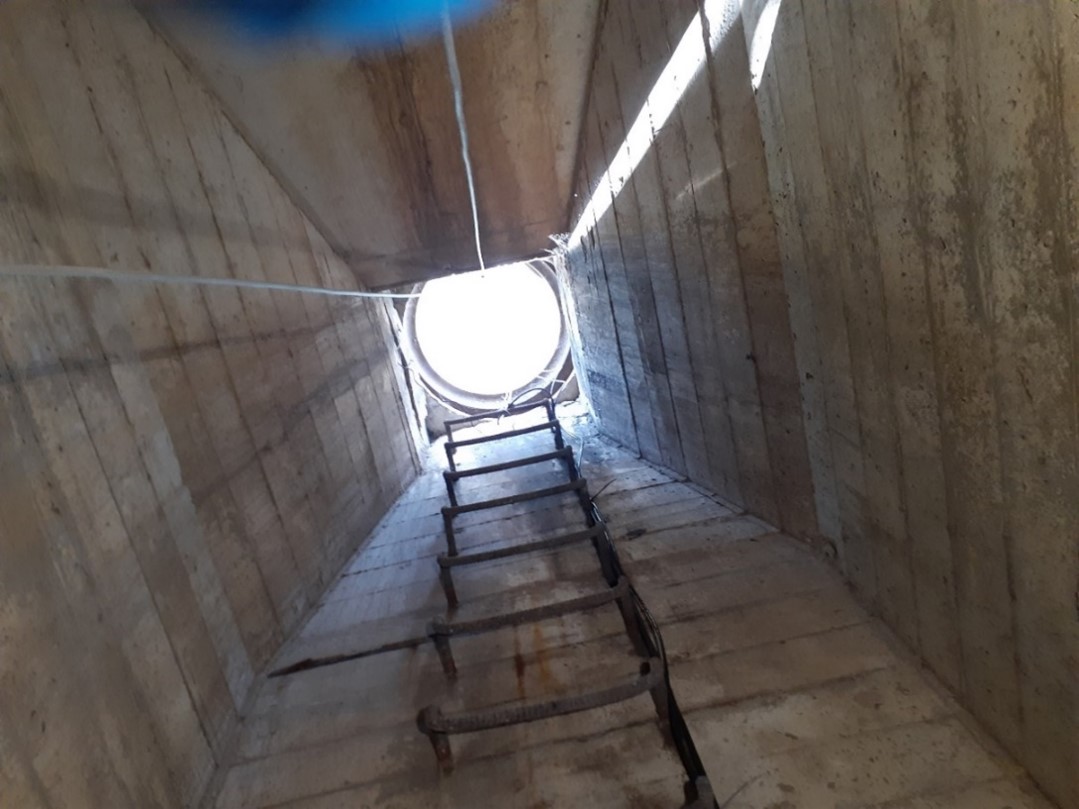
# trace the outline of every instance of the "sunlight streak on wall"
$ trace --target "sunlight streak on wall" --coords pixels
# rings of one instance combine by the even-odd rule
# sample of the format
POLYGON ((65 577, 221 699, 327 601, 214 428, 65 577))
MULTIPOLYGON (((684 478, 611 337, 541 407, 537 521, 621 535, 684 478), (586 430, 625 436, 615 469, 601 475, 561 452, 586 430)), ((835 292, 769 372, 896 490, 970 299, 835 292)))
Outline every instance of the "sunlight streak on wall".
POLYGON ((654 142, 656 135, 668 121, 688 88, 704 67, 710 51, 716 48, 729 27, 717 25, 713 23, 723 18, 730 0, 705 0, 704 15, 710 22, 710 40, 706 48, 704 26, 701 13, 695 15, 649 94, 641 110, 603 176, 598 181, 595 192, 585 207, 569 239, 569 244, 573 245, 580 241, 609 210, 654 142))
POLYGON ((759 89, 771 50, 775 29, 782 0, 768 0, 762 9, 755 28, 749 50, 751 81, 754 90, 759 89))

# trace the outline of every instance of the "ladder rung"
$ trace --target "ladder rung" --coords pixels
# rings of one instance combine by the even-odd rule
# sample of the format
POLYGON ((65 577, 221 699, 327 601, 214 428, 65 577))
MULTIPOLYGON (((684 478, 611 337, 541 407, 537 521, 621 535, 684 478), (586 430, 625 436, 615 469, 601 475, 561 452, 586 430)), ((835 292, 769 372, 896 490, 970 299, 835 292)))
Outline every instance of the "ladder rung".
POLYGON ((628 700, 650 691, 666 734, 667 682, 660 658, 652 658, 642 663, 638 675, 605 689, 542 702, 505 706, 477 712, 445 715, 439 706, 430 706, 420 711, 417 720, 418 727, 431 741, 443 772, 453 771, 454 762, 448 736, 517 725, 587 711, 628 700))
POLYGON ((585 611, 605 605, 625 596, 629 593, 629 580, 623 577, 614 586, 579 597, 537 607, 488 617, 471 621, 452 623, 433 620, 428 626, 428 635, 433 638, 441 638, 477 634, 527 623, 536 622, 572 613, 585 611))
POLYGON ((467 470, 447 471, 442 474, 448 482, 456 481, 462 478, 489 474, 541 463, 552 460, 571 459, 573 455, 573 450, 570 446, 563 449, 477 468, 467 470))
POLYGON ((438 563, 442 569, 491 561, 528 553, 554 549, 579 542, 598 538, 605 529, 605 525, 599 524, 587 530, 572 533, 503 548, 453 557, 446 554, 439 554, 438 563))
POLYGON ((558 427, 557 419, 495 434, 457 441, 451 441, 446 443, 447 451, 451 452, 459 448, 476 445, 493 441, 515 437, 551 429, 558 427))
POLYGON ((583 491, 587 489, 587 481, 583 477, 578 480, 568 483, 542 489, 528 491, 508 496, 451 507, 442 507, 443 518, 450 519, 462 514, 522 503, 566 493, 583 491))
POLYGON ((554 418, 553 401, 549 398, 544 398, 535 402, 521 405, 513 405, 507 408, 444 421, 444 426, 448 433, 455 427, 472 423, 480 420, 505 416, 517 415, 543 407, 547 409, 551 417, 554 418))

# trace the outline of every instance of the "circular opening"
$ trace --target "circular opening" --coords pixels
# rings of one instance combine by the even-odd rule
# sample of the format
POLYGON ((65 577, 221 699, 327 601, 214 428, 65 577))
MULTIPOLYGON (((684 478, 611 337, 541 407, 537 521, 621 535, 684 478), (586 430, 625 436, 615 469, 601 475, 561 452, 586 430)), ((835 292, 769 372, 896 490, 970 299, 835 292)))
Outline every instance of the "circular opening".
POLYGON ((469 409, 492 408, 534 386, 550 384, 564 365, 568 354, 568 342, 555 279, 547 269, 524 263, 446 277, 424 284, 419 298, 412 300, 406 310, 406 338, 417 367, 429 387, 452 404, 469 409))

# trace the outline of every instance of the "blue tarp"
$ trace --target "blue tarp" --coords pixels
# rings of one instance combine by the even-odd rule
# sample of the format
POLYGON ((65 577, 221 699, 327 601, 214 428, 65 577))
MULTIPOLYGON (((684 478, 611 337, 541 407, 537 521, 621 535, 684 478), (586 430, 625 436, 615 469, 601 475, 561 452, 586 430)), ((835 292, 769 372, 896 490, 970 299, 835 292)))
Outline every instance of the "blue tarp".
POLYGON ((308 36, 344 43, 351 41, 374 42, 395 38, 399 33, 426 33, 437 30, 440 26, 444 9, 448 8, 454 21, 474 18, 491 5, 488 0, 181 0, 179 5, 197 13, 213 15, 230 23, 246 33, 269 38, 308 36))

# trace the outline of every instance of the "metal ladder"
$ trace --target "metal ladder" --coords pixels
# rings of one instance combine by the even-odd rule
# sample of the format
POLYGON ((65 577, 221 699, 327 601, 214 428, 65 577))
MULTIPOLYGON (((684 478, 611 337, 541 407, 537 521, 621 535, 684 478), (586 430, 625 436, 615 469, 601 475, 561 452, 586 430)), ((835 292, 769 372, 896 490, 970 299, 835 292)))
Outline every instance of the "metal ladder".
POLYGON ((648 693, 652 699, 663 740, 675 748, 685 772, 683 809, 719 809, 717 802, 681 710, 670 687, 668 663, 659 627, 622 567, 611 534, 587 487, 571 447, 567 447, 552 399, 545 398, 533 403, 445 422, 448 469, 443 474, 450 504, 442 510, 447 552, 438 555, 439 579, 450 610, 460 603, 453 576, 453 569, 590 542, 599 561, 596 591, 548 605, 468 621, 434 620, 427 625, 427 635, 436 647, 445 676, 455 678, 458 673, 450 639, 519 626, 564 615, 599 609, 613 603, 619 610, 629 643, 642 660, 637 674, 602 689, 554 699, 464 713, 448 713, 436 704, 422 708, 417 717, 418 728, 429 738, 442 772, 448 774, 455 768, 450 736, 512 726, 596 709, 648 693), (461 553, 454 523, 462 515, 568 494, 576 495, 584 523, 554 537, 520 543, 483 552, 461 553), (568 482, 483 501, 460 503, 457 490, 458 481, 539 464, 557 460, 565 465, 568 482), (555 450, 465 470, 457 466, 457 450, 548 431, 552 434, 555 450), (490 418, 521 414, 543 408, 547 421, 486 436, 456 440, 452 430, 490 418))

